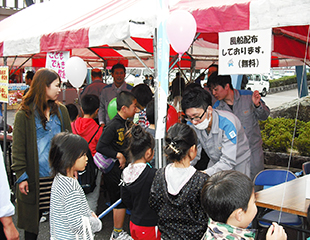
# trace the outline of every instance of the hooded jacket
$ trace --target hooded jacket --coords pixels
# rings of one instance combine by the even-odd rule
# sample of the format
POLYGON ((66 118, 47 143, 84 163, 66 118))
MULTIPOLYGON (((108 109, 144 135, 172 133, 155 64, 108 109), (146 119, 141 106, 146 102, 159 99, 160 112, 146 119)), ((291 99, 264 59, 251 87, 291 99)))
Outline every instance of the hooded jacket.
POLYGON ((96 152, 96 146, 102 133, 103 129, 102 127, 98 128, 99 126, 94 119, 90 118, 80 118, 80 116, 77 120, 71 123, 72 131, 75 134, 77 134, 84 138, 88 143, 92 137, 94 136, 93 140, 89 143, 89 148, 92 154, 92 156, 94 156, 96 152), (97 130, 99 131, 97 133, 96 132, 97 130), (96 133, 95 137, 94 134, 96 133))
MULTIPOLYGON (((150 208, 148 200, 152 183, 157 169, 153 168, 146 164, 144 169, 141 173, 137 178, 137 179, 132 182, 128 182, 127 179, 128 179, 126 175, 130 176, 133 172, 127 171, 124 169, 122 178, 121 195, 122 200, 129 210, 131 210, 131 214, 130 221, 136 225, 141 226, 157 226, 158 217, 157 213, 152 209, 150 208)), ((127 170, 133 165, 131 163, 127 168, 127 170)))

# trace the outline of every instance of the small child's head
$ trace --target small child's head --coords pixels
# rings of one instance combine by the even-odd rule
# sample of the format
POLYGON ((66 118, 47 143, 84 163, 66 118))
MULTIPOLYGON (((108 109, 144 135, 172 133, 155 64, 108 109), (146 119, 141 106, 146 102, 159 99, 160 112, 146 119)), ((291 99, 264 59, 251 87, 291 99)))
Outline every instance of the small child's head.
POLYGON ((143 83, 136 85, 131 91, 135 96, 137 100, 137 106, 141 109, 139 110, 143 110, 152 99, 153 98, 153 94, 149 86, 143 83))
POLYGON ((153 137, 150 133, 145 131, 140 125, 133 125, 128 131, 126 134, 128 138, 128 150, 130 157, 131 158, 133 162, 140 159, 144 158, 146 162, 148 162, 152 160, 154 153, 155 141, 153 137))
MULTIPOLYGON (((49 154, 49 162, 51 169, 52 176, 54 176, 58 173, 63 174, 61 175, 67 176, 67 171, 72 169, 75 165, 78 160, 86 154, 88 150, 88 144, 85 139, 78 135, 66 132, 61 132, 53 137, 51 144, 51 148, 49 154)), ((87 161, 87 156, 86 159, 82 159, 83 161, 78 165, 76 170, 83 171, 86 165, 87 161)))
POLYGON ((72 122, 73 122, 77 119, 78 115, 79 114, 78 109, 76 105, 71 103, 72 104, 67 104, 66 107, 68 111, 71 123, 72 122))
POLYGON ((154 105, 154 99, 153 99, 147 104, 146 109, 146 114, 147 120, 148 120, 150 124, 155 124, 155 120, 154 105))
POLYGON ((117 105, 117 109, 118 113, 122 113, 120 115, 125 118, 131 118, 135 115, 136 111, 136 107, 137 101, 135 97, 131 92, 125 91, 121 91, 117 96, 117 101, 116 99, 117 105))
POLYGON ((81 103, 84 114, 93 115, 94 117, 94 119, 97 115, 100 103, 98 96, 92 94, 88 94, 88 95, 83 96, 81 100, 81 103))
POLYGON ((187 156, 189 156, 192 161, 195 157, 197 153, 197 137, 195 131, 188 125, 181 123, 177 123, 170 127, 167 134, 165 138, 166 144, 164 151, 168 160, 174 162, 179 162, 187 156))
POLYGON ((214 174, 204 184, 201 194, 201 203, 203 208, 206 213, 212 220, 243 228, 247 228, 254 218, 257 212, 257 208, 255 204, 254 187, 250 178, 244 174, 240 172, 232 170, 226 170, 214 174))

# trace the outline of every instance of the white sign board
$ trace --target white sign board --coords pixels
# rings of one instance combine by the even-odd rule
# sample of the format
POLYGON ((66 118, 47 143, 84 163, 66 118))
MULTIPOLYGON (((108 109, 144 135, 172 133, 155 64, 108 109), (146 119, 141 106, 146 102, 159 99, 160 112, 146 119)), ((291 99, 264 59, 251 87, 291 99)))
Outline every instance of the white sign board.
POLYGON ((61 79, 61 81, 66 81, 65 70, 65 62, 69 59, 70 55, 69 51, 59 51, 55 52, 51 52, 47 53, 46 62, 46 68, 48 68, 52 69, 58 73, 61 79))
POLYGON ((307 179, 306 186, 306 199, 310 199, 310 179, 307 179))
POLYGON ((219 75, 240 74, 263 73, 269 73, 271 65, 271 29, 264 30, 254 30, 236 31, 219 33, 219 75))

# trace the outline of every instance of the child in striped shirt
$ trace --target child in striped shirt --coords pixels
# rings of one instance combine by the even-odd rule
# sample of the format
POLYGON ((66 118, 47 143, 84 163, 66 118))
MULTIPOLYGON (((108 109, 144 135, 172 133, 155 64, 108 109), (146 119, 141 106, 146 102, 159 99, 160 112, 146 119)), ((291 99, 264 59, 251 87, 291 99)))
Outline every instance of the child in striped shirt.
POLYGON ((85 240, 94 238, 93 233, 101 230, 102 224, 96 215, 90 209, 83 191, 78 181, 75 176, 77 171, 83 171, 87 163, 87 158, 86 153, 88 149, 88 144, 85 139, 77 135, 67 132, 63 132, 56 135, 52 140, 49 158, 50 167, 54 178, 51 190, 50 213, 50 232, 52 240, 60 239, 62 240, 81 239, 85 240))

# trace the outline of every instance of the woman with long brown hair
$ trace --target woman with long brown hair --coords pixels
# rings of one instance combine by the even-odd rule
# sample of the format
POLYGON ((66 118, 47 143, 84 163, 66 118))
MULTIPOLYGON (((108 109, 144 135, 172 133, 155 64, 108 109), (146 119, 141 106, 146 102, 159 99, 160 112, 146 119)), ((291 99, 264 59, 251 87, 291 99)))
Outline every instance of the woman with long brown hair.
MULTIPOLYGON (((25 239, 37 239, 40 217, 43 211, 43 189, 49 189, 52 181, 50 178, 50 170, 48 158, 52 137, 58 133, 64 131, 71 131, 70 119, 66 107, 56 100, 60 92, 60 77, 55 71, 44 68, 37 71, 28 92, 24 97, 18 111, 15 116, 13 135, 13 162, 12 169, 16 174, 17 180, 16 182, 18 187, 16 192, 17 198, 17 211, 18 219, 17 226, 25 231, 25 239), (47 187, 42 187, 47 180, 47 187)), ((49 208, 49 195, 50 189, 46 194, 48 199, 47 204, 49 208)))

